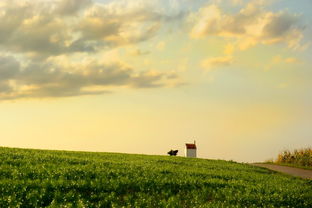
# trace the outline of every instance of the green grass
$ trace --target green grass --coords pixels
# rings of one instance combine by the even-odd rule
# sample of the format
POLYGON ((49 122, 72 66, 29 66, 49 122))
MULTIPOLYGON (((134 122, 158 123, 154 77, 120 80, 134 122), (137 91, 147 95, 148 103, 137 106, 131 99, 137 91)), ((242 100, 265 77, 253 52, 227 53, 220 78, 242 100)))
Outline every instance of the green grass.
POLYGON ((239 163, 216 160, 193 159, 189 158, 162 156, 154 156, 108 153, 69 152, 61 151, 46 151, 22 149, 0 148, 0 207, 123 207, 253 207, 312 207, 312 185, 311 180, 305 180, 277 173, 261 168, 239 163))

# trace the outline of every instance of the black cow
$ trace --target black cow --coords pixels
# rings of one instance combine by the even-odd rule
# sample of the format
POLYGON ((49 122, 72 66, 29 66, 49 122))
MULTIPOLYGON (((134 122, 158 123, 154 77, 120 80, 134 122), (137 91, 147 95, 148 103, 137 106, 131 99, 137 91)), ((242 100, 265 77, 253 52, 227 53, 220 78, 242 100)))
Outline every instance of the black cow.
POLYGON ((172 156, 176 156, 178 152, 178 150, 170 150, 168 153, 168 155, 172 156))

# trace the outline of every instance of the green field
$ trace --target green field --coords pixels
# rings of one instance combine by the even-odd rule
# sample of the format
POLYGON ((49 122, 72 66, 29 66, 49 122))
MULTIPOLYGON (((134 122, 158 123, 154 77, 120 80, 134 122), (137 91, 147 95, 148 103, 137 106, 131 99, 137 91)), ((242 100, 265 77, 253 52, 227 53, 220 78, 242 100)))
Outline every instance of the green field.
POLYGON ((20 149, 0 148, 0 207, 124 207, 267 207, 312 207, 312 180, 305 180, 277 173, 261 168, 239 163, 216 160, 193 159, 179 157, 138 155, 124 154, 53 151, 47 151, 20 149))

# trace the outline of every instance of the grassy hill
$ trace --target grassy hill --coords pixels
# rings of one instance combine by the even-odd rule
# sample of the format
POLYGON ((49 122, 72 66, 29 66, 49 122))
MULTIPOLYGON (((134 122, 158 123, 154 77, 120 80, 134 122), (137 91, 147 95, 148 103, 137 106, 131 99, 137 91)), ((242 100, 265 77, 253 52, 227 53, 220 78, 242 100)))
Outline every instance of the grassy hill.
POLYGON ((311 180, 305 180, 276 173, 268 170, 239 163, 214 160, 194 159, 178 157, 135 155, 127 154, 51 151, 20 149, 0 148, 0 207, 123 207, 253 207, 312 207, 312 185, 311 180))

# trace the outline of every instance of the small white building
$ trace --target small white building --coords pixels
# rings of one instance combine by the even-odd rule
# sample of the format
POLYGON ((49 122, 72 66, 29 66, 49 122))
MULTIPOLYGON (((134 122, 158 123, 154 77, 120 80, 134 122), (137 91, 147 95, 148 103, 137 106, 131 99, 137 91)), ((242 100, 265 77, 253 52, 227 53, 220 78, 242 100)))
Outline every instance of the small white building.
POLYGON ((189 157, 196 158, 197 156, 197 150, 196 143, 194 140, 194 143, 186 143, 185 146, 186 144, 185 149, 185 157, 189 157))

